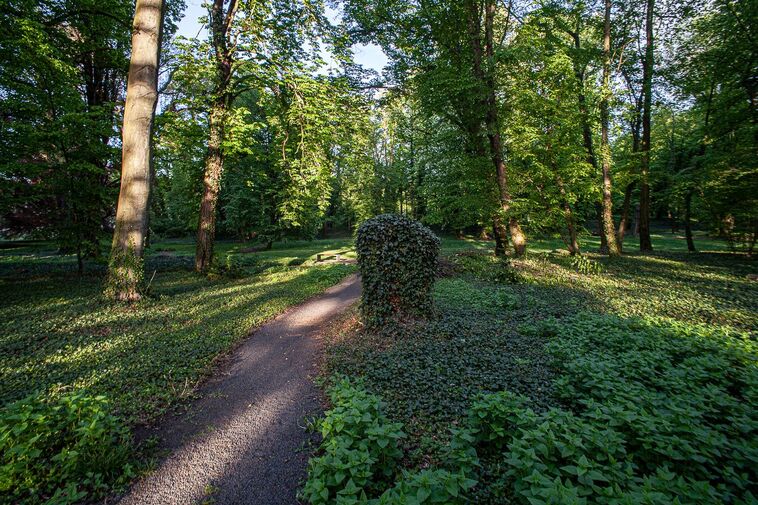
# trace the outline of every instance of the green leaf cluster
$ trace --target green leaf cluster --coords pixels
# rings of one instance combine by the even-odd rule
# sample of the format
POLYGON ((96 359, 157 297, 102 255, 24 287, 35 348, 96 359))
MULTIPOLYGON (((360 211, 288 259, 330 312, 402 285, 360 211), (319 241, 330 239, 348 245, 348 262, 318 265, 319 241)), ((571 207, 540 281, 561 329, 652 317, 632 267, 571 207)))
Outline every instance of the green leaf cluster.
POLYGON ((87 396, 77 392, 52 399, 42 394, 36 394, 7 405, 0 412, 0 499, 1 503, 43 503, 61 505, 104 497, 114 487, 123 486, 134 476, 130 460, 132 447, 130 433, 118 418, 111 414, 109 403, 104 396, 87 396))
POLYGON ((745 335, 683 324, 665 325, 639 319, 624 320, 611 316, 583 315, 563 325, 546 347, 561 375, 556 381, 556 394, 568 409, 555 408, 540 414, 528 407, 528 399, 506 391, 480 397, 474 404, 468 421, 482 454, 504 454, 494 459, 505 463, 493 486, 514 494, 516 501, 531 504, 554 503, 590 504, 753 503, 758 456, 756 403, 758 382, 755 344, 745 335))
POLYGON ((586 256, 579 254, 572 256, 570 262, 571 266, 579 273, 587 275, 598 274, 603 272, 603 268, 602 264, 586 256))
POLYGON ((339 504, 404 505, 443 504, 462 503, 466 491, 475 485, 475 481, 466 476, 471 467, 461 465, 454 470, 438 469, 428 469, 418 472, 400 471, 399 462, 403 454, 398 442, 406 436, 402 430, 402 423, 391 423, 383 412, 384 404, 378 397, 369 393, 359 384, 343 379, 330 388, 330 397, 334 406, 318 423, 323 440, 321 447, 322 454, 309 460, 308 478, 301 495, 313 505, 339 504))

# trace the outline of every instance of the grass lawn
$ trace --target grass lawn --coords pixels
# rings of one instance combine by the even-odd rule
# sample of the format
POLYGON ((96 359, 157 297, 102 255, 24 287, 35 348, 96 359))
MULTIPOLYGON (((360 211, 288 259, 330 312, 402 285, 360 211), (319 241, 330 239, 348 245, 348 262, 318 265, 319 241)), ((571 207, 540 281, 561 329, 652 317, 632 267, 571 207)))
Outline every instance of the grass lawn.
MULTIPOLYGON (((426 473, 433 469, 459 470, 450 454, 454 428, 476 426, 467 442, 478 452, 479 464, 468 476, 479 482, 469 493, 474 503, 656 503, 754 503, 758 453, 758 282, 747 277, 758 272, 754 260, 727 253, 724 243, 696 238, 702 253, 687 254, 684 239, 662 234, 653 237, 655 254, 640 255, 631 239, 625 245, 629 254, 614 262, 589 252, 582 261, 549 252, 562 246, 559 241, 548 240, 533 244, 528 258, 511 262, 522 281, 514 284, 493 281, 500 264, 485 256, 461 256, 466 249, 490 249, 488 242, 443 240, 443 255, 456 266, 454 275, 437 280, 434 296, 438 317, 401 328, 393 337, 363 331, 354 312, 331 331, 324 374, 327 385, 344 376, 386 402, 381 412, 403 425, 401 469, 424 472, 368 484, 369 498, 389 489, 396 493, 419 492, 423 497, 457 487, 449 475, 426 473)), ((348 401, 327 418, 332 423, 352 402, 350 389, 335 396, 348 401)), ((583 242, 585 251, 598 247, 583 242)))
POLYGON ((239 244, 221 242, 218 248, 220 257, 232 256, 243 267, 242 278, 209 280, 191 272, 194 246, 189 240, 155 243, 146 262, 147 278, 152 278, 150 290, 154 296, 134 306, 119 305, 104 300, 101 295, 104 266, 88 262, 84 277, 76 276, 76 260, 70 256, 60 256, 45 243, 0 250, 0 396, 0 406, 38 391, 46 391, 53 396, 72 391, 105 395, 113 404, 117 413, 131 424, 151 422, 168 408, 191 395, 198 382, 211 370, 213 361, 263 322, 334 284, 354 270, 355 266, 340 264, 314 264, 316 254, 332 254, 349 250, 351 239, 278 244, 270 251, 243 254, 239 244))

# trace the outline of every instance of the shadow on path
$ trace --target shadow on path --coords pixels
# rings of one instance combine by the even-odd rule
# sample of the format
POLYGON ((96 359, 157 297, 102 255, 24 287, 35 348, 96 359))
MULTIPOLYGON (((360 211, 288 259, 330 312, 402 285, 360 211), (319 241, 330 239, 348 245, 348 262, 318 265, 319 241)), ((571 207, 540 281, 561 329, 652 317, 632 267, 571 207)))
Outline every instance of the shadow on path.
POLYGON ((305 475, 308 453, 303 449, 310 436, 304 429, 304 419, 320 411, 320 392, 313 383, 318 347, 316 336, 325 324, 336 317, 359 298, 361 289, 359 278, 353 275, 320 295, 286 312, 257 330, 236 350, 218 373, 201 390, 202 397, 182 415, 165 419, 152 435, 158 435, 162 440, 161 448, 171 453, 154 472, 134 484, 130 492, 120 501, 120 505, 187 505, 206 502, 222 505, 240 504, 273 505, 297 503, 296 490, 305 475))

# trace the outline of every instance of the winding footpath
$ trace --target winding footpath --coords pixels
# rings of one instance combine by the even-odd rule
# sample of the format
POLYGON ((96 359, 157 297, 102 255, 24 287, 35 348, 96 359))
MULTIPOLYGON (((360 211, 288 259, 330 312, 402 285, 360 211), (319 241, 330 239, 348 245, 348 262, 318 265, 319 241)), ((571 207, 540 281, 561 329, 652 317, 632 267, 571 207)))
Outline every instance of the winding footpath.
POLYGON ((170 453, 154 472, 137 482, 119 505, 189 505, 207 503, 218 505, 263 505, 296 504, 296 492, 304 477, 308 458, 307 443, 311 438, 304 428, 304 419, 320 412, 320 393, 312 381, 316 368, 319 334, 325 324, 340 314, 359 298, 361 287, 357 276, 353 275, 314 298, 291 309, 258 329, 239 346, 217 375, 201 389, 202 397, 180 416, 166 420, 154 432, 162 439, 161 448, 170 453))

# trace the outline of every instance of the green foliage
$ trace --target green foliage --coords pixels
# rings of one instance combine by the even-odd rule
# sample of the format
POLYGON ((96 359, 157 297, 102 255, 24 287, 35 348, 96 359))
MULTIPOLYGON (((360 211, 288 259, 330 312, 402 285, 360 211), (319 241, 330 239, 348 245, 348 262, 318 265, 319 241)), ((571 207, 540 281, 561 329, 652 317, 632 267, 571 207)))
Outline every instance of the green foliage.
POLYGON ((468 468, 462 466, 453 471, 439 469, 410 472, 405 471, 398 477, 399 469, 398 465, 403 453, 397 443, 405 437, 401 423, 391 423, 383 412, 384 404, 377 396, 367 393, 360 384, 356 385, 343 378, 328 391, 333 406, 318 423, 323 440, 320 449, 321 455, 309 459, 308 478, 301 495, 313 505, 339 504, 404 505, 420 505, 442 503, 450 504, 463 502, 464 494, 477 482, 465 476, 468 468))
POLYGON ((623 438, 637 475, 650 478, 657 491, 664 493, 669 482, 684 484, 671 490, 671 497, 680 494, 691 502, 701 502, 711 495, 725 502, 754 499, 750 493, 758 478, 755 463, 758 459, 758 394, 758 348, 747 334, 684 323, 669 323, 653 320, 623 320, 611 317, 586 315, 564 326, 557 339, 549 344, 548 349, 563 374, 556 382, 557 394, 592 424, 611 427, 623 438))
MULTIPOLYGON (((366 387, 387 399, 387 416, 402 421, 408 434, 406 458, 412 468, 421 469, 450 460, 470 469, 480 484, 467 493, 473 503, 677 503, 751 503, 755 498, 748 494, 755 485, 756 431, 756 377, 758 349, 748 334, 757 323, 753 300, 758 286, 746 276, 754 271, 751 261, 722 253, 699 254, 658 252, 655 257, 630 256, 605 264, 604 275, 578 275, 569 258, 549 255, 511 261, 524 280, 518 285, 500 285, 467 275, 437 280, 434 295, 439 318, 401 330, 401 337, 390 341, 361 330, 342 335, 329 348, 328 372, 361 377, 366 387), (454 425, 452 436, 444 435, 454 425), (581 310, 594 312, 577 316, 581 310)), ((443 250, 459 250, 463 242, 444 241, 443 250)), ((662 245, 682 247, 681 241, 665 240, 662 245)))
POLYGON ((76 393, 52 399, 45 395, 35 394, 5 406, 0 412, 0 491, 3 503, 37 503, 60 504, 78 503, 84 500, 90 501, 103 497, 115 487, 126 485, 134 475, 129 461, 131 454, 131 436, 120 420, 111 414, 109 404, 103 396, 92 397, 76 393))
POLYGON ((452 505, 458 503, 466 503, 466 493, 476 484, 475 480, 468 478, 463 471, 452 472, 444 469, 427 469, 416 472, 404 472, 398 483, 380 496, 375 505, 416 505, 439 504, 452 505))
POLYGON ((334 407, 317 423, 323 439, 321 446, 323 454, 309 461, 309 477, 303 491, 304 497, 314 505, 334 503, 350 503, 350 497, 356 500, 378 495, 394 478, 398 461, 402 454, 397 442, 405 436, 399 423, 390 423, 383 412, 384 405, 378 398, 344 379, 331 388, 329 396, 334 407))
MULTIPOLYGON (((353 265, 336 264, 308 267, 286 267, 286 262, 295 257, 306 257, 337 248, 344 249, 346 242, 318 242, 275 245, 272 250, 253 254, 232 254, 246 261, 255 257, 257 262, 246 267, 242 278, 222 277, 210 280, 194 273, 192 259, 194 245, 190 242, 171 242, 172 251, 146 256, 146 265, 152 279, 151 296, 134 306, 115 305, 101 297, 103 277, 91 275, 76 279, 75 258, 55 255, 48 243, 41 249, 0 250, 0 283, 4 292, 0 305, 0 405, 17 400, 37 390, 47 391, 53 398, 74 387, 90 396, 107 395, 115 411, 129 424, 151 422, 176 404, 191 397, 199 380, 212 369, 215 357, 248 335, 250 330, 282 312, 333 285, 355 270, 353 265), (270 266, 264 272, 256 274, 250 271, 261 266, 270 266)), ((232 244, 220 244, 216 251, 223 258, 232 248, 232 244)))
POLYGON ((579 273, 587 275, 599 274, 603 272, 602 264, 585 256, 580 254, 576 254, 571 258, 570 263, 573 268, 579 273))
MULTIPOLYGON (((0 36, 0 105, 4 119, 0 127, 0 177, 3 187, 0 197, 0 216, 4 236, 29 236, 55 240, 61 251, 77 253, 81 258, 99 258, 101 241, 115 210, 120 164, 119 129, 126 80, 134 3, 117 0, 5 0, 0 11, 0 23, 7 28, 0 36)), ((183 9, 183 0, 166 0, 163 39, 167 46, 176 28, 175 22, 183 9)))
POLYGON ((546 348, 562 375, 556 380, 556 394, 573 412, 555 408, 539 415, 530 408, 528 399, 506 391, 477 398, 469 414, 468 425, 481 451, 505 462, 504 470, 491 485, 521 503, 621 503, 750 503, 757 498, 751 493, 756 481, 755 463, 758 458, 756 400, 758 351, 747 335, 682 324, 666 324, 659 321, 629 320, 588 314, 563 323, 546 348))
POLYGON ((359 228, 356 240, 356 248, 363 286, 361 307, 363 316, 367 325, 373 327, 381 326, 393 318, 407 316, 429 316, 432 310, 432 300, 431 293, 435 277, 440 241, 433 232, 416 221, 400 215, 384 214, 366 221, 359 228))
POLYGON ((458 272, 470 275, 475 278, 486 282, 514 284, 521 282, 521 277, 517 271, 513 268, 508 258, 496 256, 490 253, 478 252, 467 252, 455 254, 449 258, 458 272))

